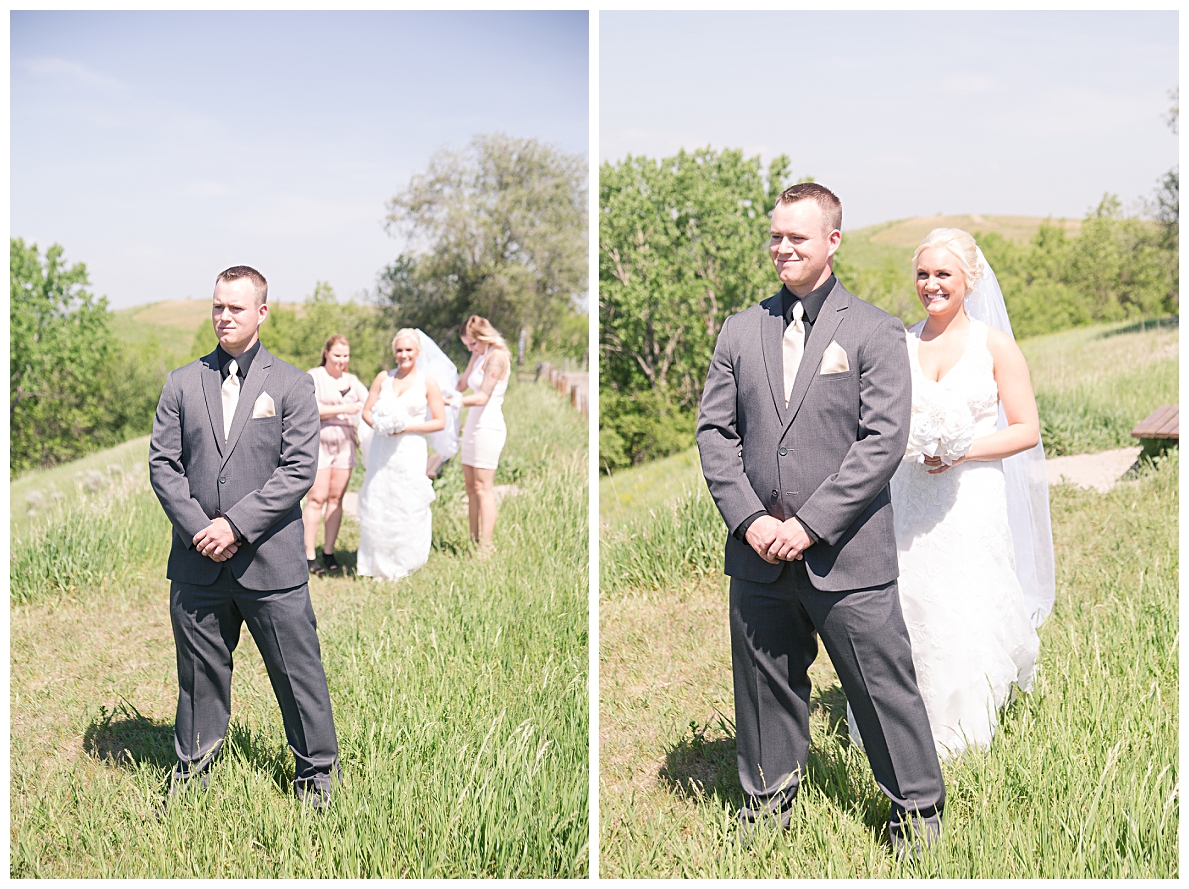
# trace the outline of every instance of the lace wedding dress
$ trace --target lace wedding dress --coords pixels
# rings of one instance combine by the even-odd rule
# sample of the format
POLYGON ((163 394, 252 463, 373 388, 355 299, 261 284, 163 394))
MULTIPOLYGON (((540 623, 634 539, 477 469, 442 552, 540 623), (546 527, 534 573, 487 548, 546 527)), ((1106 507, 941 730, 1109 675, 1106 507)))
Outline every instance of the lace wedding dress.
MULTIPOLYGON (((387 435, 377 433, 372 436, 366 463, 367 473, 359 498, 361 536, 357 560, 357 573, 362 576, 382 577, 391 580, 406 576, 426 564, 431 546, 432 532, 432 513, 430 505, 436 497, 431 480, 426 475, 427 443, 425 435, 410 433, 387 435)), ((382 385, 374 412, 387 412, 410 423, 424 422, 428 406, 424 374, 418 370, 408 388, 398 396, 392 390, 394 370, 382 385)))
MULTIPOLYGON (((1039 644, 1015 570, 1015 556, 1008 521, 1006 490, 1001 461, 963 463, 933 476, 917 458, 924 426, 950 430, 953 438, 980 438, 997 430, 998 394, 985 324, 973 319, 964 355, 940 381, 929 380, 920 369, 918 353, 923 321, 909 329, 907 339, 913 386, 913 430, 908 454, 891 482, 900 573, 898 584, 904 617, 911 641, 915 670, 939 756, 952 758, 971 746, 987 749, 997 725, 997 712, 1008 703, 1014 684, 1026 692, 1031 689, 1039 644)), ((849 733, 862 745, 848 705, 849 733)))

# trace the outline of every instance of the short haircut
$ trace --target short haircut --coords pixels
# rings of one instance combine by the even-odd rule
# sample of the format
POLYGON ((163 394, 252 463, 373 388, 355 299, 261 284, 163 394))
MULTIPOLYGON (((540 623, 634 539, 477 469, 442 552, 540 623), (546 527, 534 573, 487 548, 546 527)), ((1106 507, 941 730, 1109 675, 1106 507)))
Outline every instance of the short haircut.
POLYGON ((221 282, 228 282, 246 278, 251 282, 254 288, 258 307, 266 304, 268 288, 267 282, 263 275, 253 268, 246 266, 233 266, 220 273, 216 279, 216 286, 221 282))
POLYGON ((776 202, 778 206, 782 204, 791 204, 804 200, 814 200, 820 208, 829 231, 840 230, 842 222, 842 205, 838 197, 827 188, 819 184, 811 182, 805 182, 793 185, 782 192, 776 202))

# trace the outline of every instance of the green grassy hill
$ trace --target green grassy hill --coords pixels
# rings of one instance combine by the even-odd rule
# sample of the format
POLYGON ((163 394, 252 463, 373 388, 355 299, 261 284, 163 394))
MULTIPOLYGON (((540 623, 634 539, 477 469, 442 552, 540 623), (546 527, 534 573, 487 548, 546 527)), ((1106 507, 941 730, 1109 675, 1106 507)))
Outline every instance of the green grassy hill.
POLYGON ((939 215, 895 220, 844 232, 838 255, 838 270, 845 284, 858 295, 899 317, 908 325, 924 318, 924 310, 920 305, 912 285, 911 261, 914 250, 932 229, 940 227, 956 227, 978 235, 994 233, 1019 244, 1027 243, 1039 230, 1042 223, 1047 221, 1064 226, 1067 235, 1075 236, 1081 232, 1082 221, 1024 216, 971 214, 967 215, 939 215))
POLYGON ((188 360, 197 327, 204 322, 210 324, 211 300, 182 299, 158 302, 114 311, 111 321, 111 330, 119 340, 134 346, 142 346, 156 343, 170 359, 174 359, 172 366, 178 366, 188 360))

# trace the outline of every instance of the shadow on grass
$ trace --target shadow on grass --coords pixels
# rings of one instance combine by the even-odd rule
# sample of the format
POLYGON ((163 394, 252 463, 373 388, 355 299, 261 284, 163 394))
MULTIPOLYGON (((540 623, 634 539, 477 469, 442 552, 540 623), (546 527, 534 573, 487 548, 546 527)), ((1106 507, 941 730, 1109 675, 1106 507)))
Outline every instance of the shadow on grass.
POLYGON ((172 767, 176 760, 173 741, 173 726, 172 722, 156 721, 146 717, 127 701, 122 701, 110 710, 105 706, 100 707, 99 716, 88 725, 84 733, 83 748, 90 755, 102 761, 127 768, 143 763, 156 767, 172 767))
POLYGON ((1108 338, 1125 334, 1129 334, 1161 328, 1179 328, 1179 315, 1174 315, 1163 317, 1142 319, 1124 327, 1101 333, 1101 338, 1108 338))
MULTIPOLYGON (((852 745, 846 725, 846 697, 840 686, 834 685, 815 692, 810 713, 825 715, 827 736, 833 740, 824 746, 811 745, 807 766, 807 782, 840 809, 856 813, 865 825, 878 834, 885 830, 890 812, 890 804, 867 774, 864 779, 856 781, 847 763, 852 745)), ((744 794, 738 777, 736 737, 733 724, 720 713, 713 721, 713 734, 722 734, 717 738, 706 738, 712 730, 711 720, 701 727, 691 720, 689 733, 668 749, 659 776, 672 792, 683 798, 697 800, 711 797, 727 805, 732 814, 737 814, 744 804, 744 794)))
MULTIPOLYGON (((174 746, 174 726, 172 722, 154 720, 141 714, 132 703, 123 700, 111 709, 101 705, 99 716, 90 723, 84 732, 83 747, 88 754, 101 761, 127 769, 134 769, 141 764, 172 771, 177 761, 174 746)), ((291 792, 293 783, 293 762, 287 748, 268 743, 258 732, 233 721, 229 727, 225 744, 218 757, 221 761, 229 756, 269 775, 282 794, 291 792)))

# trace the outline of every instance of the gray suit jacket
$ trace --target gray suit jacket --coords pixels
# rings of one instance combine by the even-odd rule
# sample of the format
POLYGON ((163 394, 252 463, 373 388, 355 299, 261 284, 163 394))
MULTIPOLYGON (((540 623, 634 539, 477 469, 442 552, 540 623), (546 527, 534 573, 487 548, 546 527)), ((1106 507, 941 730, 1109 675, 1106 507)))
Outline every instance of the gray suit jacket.
POLYGON ((267 590, 298 586, 308 580, 300 501, 313 484, 317 469, 320 427, 319 416, 311 375, 279 359, 261 346, 244 381, 228 438, 224 443, 221 379, 215 352, 169 373, 155 415, 149 455, 150 481, 174 529, 167 578, 203 585, 215 582, 222 565, 196 552, 191 539, 217 516, 226 516, 245 541, 228 563, 238 581, 248 589, 267 590), (275 416, 253 418, 253 409, 263 392, 273 401, 275 416))
POLYGON ((783 337, 785 329, 780 293, 726 320, 720 332, 706 382, 698 420, 697 439, 707 485, 728 527, 724 570, 728 575, 760 583, 775 583, 787 563, 769 564, 733 534, 743 521, 762 509, 782 521, 796 514, 820 539, 803 554, 813 586, 826 592, 859 589, 888 583, 899 576, 889 482, 905 453, 910 424, 911 379, 903 325, 899 320, 854 296, 837 282, 813 325, 787 408, 783 396, 783 337), (831 341, 845 350, 849 371, 821 375, 822 357, 831 341))

